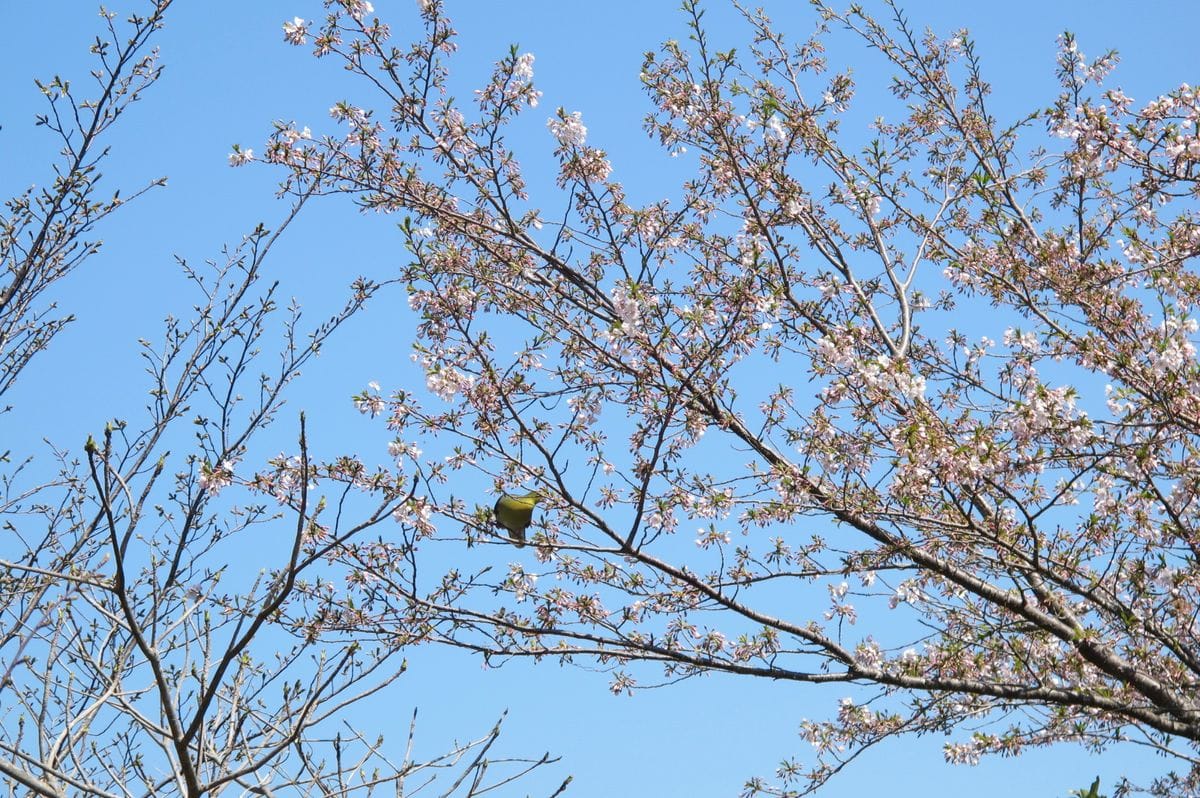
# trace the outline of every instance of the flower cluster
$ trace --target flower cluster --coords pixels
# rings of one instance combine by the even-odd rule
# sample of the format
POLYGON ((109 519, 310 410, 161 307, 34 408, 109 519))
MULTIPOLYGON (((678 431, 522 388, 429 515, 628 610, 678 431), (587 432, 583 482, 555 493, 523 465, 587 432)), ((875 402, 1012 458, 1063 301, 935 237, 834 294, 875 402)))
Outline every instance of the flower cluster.
POLYGON ((587 128, 581 122, 582 112, 576 111, 569 114, 560 108, 558 116, 550 118, 547 122, 548 129, 562 148, 580 148, 584 146, 587 134, 587 128))

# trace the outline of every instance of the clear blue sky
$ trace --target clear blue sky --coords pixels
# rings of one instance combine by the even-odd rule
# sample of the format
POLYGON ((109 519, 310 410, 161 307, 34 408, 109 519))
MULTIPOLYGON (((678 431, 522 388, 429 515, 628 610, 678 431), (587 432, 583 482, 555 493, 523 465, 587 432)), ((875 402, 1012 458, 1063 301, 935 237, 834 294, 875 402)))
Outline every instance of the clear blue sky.
MULTIPOLYGON (((266 167, 229 169, 225 157, 234 141, 259 152, 275 118, 324 129, 330 104, 357 91, 333 62, 321 63, 282 42, 280 23, 292 17, 320 18, 317 0, 179 1, 158 41, 167 74, 123 123, 104 171, 116 187, 168 175, 170 185, 118 214, 101 230, 106 249, 61 286, 57 299, 80 318, 29 371, 12 398, 19 412, 0 418, 0 447, 31 451, 41 437, 74 448, 112 416, 135 417, 145 397, 135 340, 158 337, 163 315, 190 307, 172 257, 211 258, 261 219, 270 225, 284 210, 273 198, 274 173, 266 167)), ((412 706, 421 706, 420 740, 428 751, 484 731, 504 707, 511 709, 504 751, 533 754, 547 749, 564 756, 558 774, 575 773, 572 796, 734 796, 749 775, 769 775, 781 758, 808 752, 795 733, 801 718, 830 715, 842 691, 712 677, 621 699, 608 695, 606 676, 579 669, 518 663, 485 672, 478 660, 455 650, 417 649, 409 653, 410 672, 387 697, 359 715, 359 725, 401 741, 412 706)), ((545 93, 537 116, 548 116, 558 104, 582 112, 590 142, 608 149, 619 175, 636 176, 631 195, 647 200, 670 194, 676 179, 654 182, 664 163, 639 128, 646 106, 637 85, 642 53, 667 38, 687 35, 674 0, 594 2, 450 0, 448 10, 461 34, 458 81, 476 86, 512 42, 535 54, 536 83, 545 93)), ((1072 29, 1088 55, 1116 47, 1123 56, 1114 81, 1139 102, 1186 82, 1200 83, 1193 41, 1200 26, 1200 3, 1184 1, 1013 0, 995 3, 922 1, 903 4, 913 24, 943 32, 966 26, 975 38, 1000 114, 1048 105, 1054 98, 1055 37, 1072 29)), ((1120 750, 1097 759, 1063 748, 968 768, 943 765, 939 739, 900 742, 874 750, 826 788, 825 796, 1062 796, 1099 774, 1109 786, 1117 773, 1148 779, 1163 761, 1120 750)), ((41 104, 31 79, 59 72, 82 82, 88 65, 86 49, 100 22, 90 2, 30 3, 1 2, 0 188, 6 197, 31 183, 46 181, 53 143, 31 123, 41 104)), ((354 412, 347 397, 375 378, 388 387, 421 384, 408 359, 410 321, 400 305, 376 308, 332 344, 307 374, 290 407, 307 410, 316 448, 384 460, 385 431, 354 412)), ((391 218, 359 215, 342 199, 312 207, 293 229, 273 263, 275 274, 316 318, 328 311, 354 275, 390 276, 404 258, 391 218)), ((878 60, 858 48, 831 58, 853 63, 865 98, 887 82, 878 60)), ((550 163, 551 140, 539 122, 519 148, 529 165, 550 163)), ((414 0, 375 0, 376 14, 393 21, 398 37, 413 16, 414 0)), ((766 5, 786 24, 812 25, 806 3, 781 0, 766 5)), ((742 43, 720 0, 708 3, 723 43, 742 43)), ((111 0, 111 8, 123 13, 137 4, 111 0)))

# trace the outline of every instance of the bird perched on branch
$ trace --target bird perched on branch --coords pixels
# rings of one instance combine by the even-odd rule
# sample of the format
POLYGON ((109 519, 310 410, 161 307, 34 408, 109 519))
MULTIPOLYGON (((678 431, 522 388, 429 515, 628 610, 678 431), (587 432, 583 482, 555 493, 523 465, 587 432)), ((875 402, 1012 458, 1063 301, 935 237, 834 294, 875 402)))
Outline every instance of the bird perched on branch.
POLYGON ((526 531, 531 523, 534 509, 538 502, 544 498, 538 491, 532 491, 524 495, 518 496, 504 494, 496 502, 494 506, 495 525, 507 529, 514 543, 519 547, 524 546, 526 538, 526 531))

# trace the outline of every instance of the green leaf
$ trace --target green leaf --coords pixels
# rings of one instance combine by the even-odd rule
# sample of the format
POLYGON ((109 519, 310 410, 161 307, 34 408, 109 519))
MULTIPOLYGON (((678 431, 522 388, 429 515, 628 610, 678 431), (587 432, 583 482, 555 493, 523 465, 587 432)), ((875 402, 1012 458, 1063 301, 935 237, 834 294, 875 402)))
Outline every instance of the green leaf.
POLYGON ((1072 790, 1070 794, 1076 798, 1107 798, 1107 796, 1101 795, 1099 793, 1100 778, 1097 776, 1088 790, 1080 789, 1072 790))

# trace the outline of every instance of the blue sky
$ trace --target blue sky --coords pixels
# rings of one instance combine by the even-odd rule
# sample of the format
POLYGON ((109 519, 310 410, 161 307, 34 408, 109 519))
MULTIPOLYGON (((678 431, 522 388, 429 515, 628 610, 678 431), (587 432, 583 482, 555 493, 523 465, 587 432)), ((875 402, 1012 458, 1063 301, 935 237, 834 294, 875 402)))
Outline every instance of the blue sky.
MULTIPOLYGON (((294 16, 321 17, 316 0, 179 1, 158 41, 167 72, 113 136, 108 185, 129 187, 166 174, 170 184, 115 216, 101 231, 106 248, 61 286, 55 298, 80 318, 26 373, 11 399, 18 411, 0 418, 0 448, 35 451, 41 437, 74 448, 112 416, 135 416, 145 397, 135 340, 156 337, 166 312, 185 313, 190 304, 172 257, 203 260, 262 220, 271 225, 285 210, 273 197, 275 175, 266 167, 229 169, 225 159, 233 142, 259 150, 275 118, 326 130, 331 103, 361 93, 332 62, 320 63, 282 41, 280 23, 294 16)), ((610 696, 605 675, 551 664, 516 663, 485 672, 478 660, 458 651, 419 649, 409 652, 410 671, 394 690, 359 716, 360 725, 401 740, 413 705, 420 706, 419 739, 429 752, 485 731, 504 708, 511 709, 504 746, 509 753, 561 753, 557 774, 574 773, 573 796, 734 796, 749 775, 765 775, 785 756, 807 753, 795 732, 802 718, 831 714, 842 692, 714 676, 621 699, 610 696)), ((457 82, 474 87, 514 42, 536 55, 535 79, 544 96, 519 147, 534 178, 547 175, 552 143, 541 122, 559 105, 582 112, 591 142, 609 150, 618 175, 633 176, 631 196, 646 201, 669 195, 686 159, 667 164, 639 128, 646 106, 637 80, 643 52, 686 32, 673 0, 586 2, 450 0, 448 11, 461 35, 457 82)), ((912 24, 945 33, 966 26, 975 39, 1001 116, 1051 103, 1056 35, 1073 30, 1087 55, 1116 47, 1123 56, 1114 81, 1139 102, 1185 82, 1200 83, 1193 43, 1200 12, 1195 2, 1048 2, 965 3, 924 1, 903 4, 912 24)), ((1061 796, 1100 773, 1108 785, 1118 773, 1149 779, 1162 763, 1135 752, 1116 751, 1099 758, 1062 748, 969 768, 943 765, 939 738, 895 743, 870 753, 824 789, 824 796, 890 795, 1061 796)), ((90 3, 10 3, 0 3, 2 98, 0 105, 0 188, 6 196, 47 178, 53 143, 31 123, 42 102, 31 80, 58 72, 82 82, 88 67, 86 48, 100 21, 90 3)), ((306 409, 316 448, 385 460, 386 433, 354 411, 347 398, 374 378, 388 387, 421 383, 408 360, 410 321, 401 302, 359 318, 311 367, 288 409, 306 409)), ((312 206, 290 231, 272 265, 287 295, 295 295, 317 319, 336 305, 354 275, 391 276, 405 257, 391 218, 359 215, 341 198, 312 206)), ((887 81, 878 59, 857 47, 830 57, 853 64, 865 107, 887 81)), ((393 21, 398 37, 413 18, 414 0, 376 0, 376 14, 393 21)), ((812 16, 803 2, 767 3, 782 23, 808 31, 812 16)), ((712 0, 710 17, 722 45, 742 41, 721 1, 712 0)), ((121 13, 136 5, 114 0, 112 8, 121 13)))

